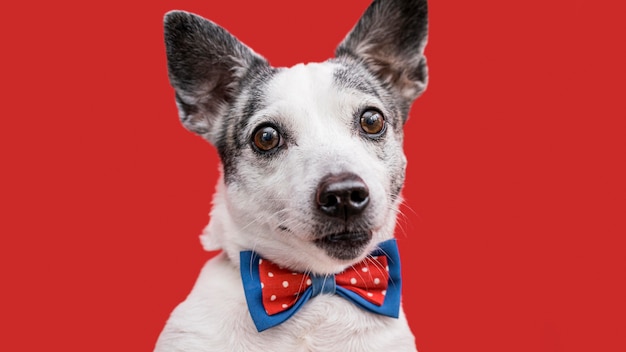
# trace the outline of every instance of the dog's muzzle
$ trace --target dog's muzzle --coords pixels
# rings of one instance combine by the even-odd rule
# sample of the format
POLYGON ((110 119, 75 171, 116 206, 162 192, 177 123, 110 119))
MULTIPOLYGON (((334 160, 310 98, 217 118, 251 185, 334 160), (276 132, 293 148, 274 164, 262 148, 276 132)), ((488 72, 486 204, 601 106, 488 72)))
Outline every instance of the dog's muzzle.
POLYGON ((371 240, 373 234, 368 230, 351 230, 350 222, 355 222, 363 214, 369 203, 369 189, 363 180, 357 174, 345 172, 334 175, 328 175, 321 180, 318 186, 315 199, 317 208, 329 222, 333 222, 344 229, 336 233, 332 233, 315 240, 315 244, 326 251, 329 256, 343 260, 349 260, 358 257, 363 249, 371 240))

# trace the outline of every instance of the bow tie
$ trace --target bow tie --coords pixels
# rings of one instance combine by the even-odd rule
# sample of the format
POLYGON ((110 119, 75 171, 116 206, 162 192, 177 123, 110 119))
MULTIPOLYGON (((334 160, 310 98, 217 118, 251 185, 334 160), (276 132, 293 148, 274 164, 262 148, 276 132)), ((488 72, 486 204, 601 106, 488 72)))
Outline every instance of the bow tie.
POLYGON ((400 261, 396 241, 392 239, 379 244, 377 249, 362 261, 337 274, 322 275, 292 272, 260 257, 257 253, 250 251, 240 252, 240 268, 247 304, 252 318, 259 332, 280 324, 290 318, 310 299, 320 294, 336 294, 352 302, 359 307, 377 314, 397 318, 399 313, 401 288, 400 261))

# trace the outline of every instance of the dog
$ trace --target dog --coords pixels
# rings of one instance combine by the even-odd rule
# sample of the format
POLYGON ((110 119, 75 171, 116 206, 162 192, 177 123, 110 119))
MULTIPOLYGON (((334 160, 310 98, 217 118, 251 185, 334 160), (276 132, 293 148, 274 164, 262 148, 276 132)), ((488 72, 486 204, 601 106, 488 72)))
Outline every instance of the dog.
POLYGON ((335 57, 321 63, 299 64, 289 68, 276 68, 217 24, 196 15, 176 10, 165 14, 164 27, 169 76, 182 124, 215 146, 220 158, 220 173, 208 224, 200 239, 205 250, 222 250, 204 266, 191 293, 172 313, 158 339, 154 351, 416 351, 415 340, 400 305, 400 268, 392 245, 407 161, 403 151, 403 128, 413 102, 426 88, 428 75, 424 50, 427 40, 427 0, 374 0, 338 47, 335 57), (272 290, 292 289, 275 305, 276 294, 266 293, 270 285, 272 290), (388 288, 376 289, 384 283, 388 288))

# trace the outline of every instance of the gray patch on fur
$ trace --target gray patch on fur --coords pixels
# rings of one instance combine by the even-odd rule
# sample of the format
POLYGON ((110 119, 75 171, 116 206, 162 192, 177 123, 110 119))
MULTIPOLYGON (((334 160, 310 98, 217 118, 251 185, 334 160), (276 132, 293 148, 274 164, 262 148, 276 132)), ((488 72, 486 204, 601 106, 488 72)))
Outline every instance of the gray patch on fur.
POLYGON ((236 167, 236 161, 243 149, 248 147, 249 141, 248 136, 242 135, 241 131, 245 130, 251 117, 259 110, 266 106, 263 98, 263 94, 268 83, 278 70, 273 68, 268 68, 264 67, 259 70, 249 70, 250 73, 241 80, 240 87, 241 93, 229 108, 226 114, 229 121, 225 123, 216 140, 215 144, 223 164, 224 178, 225 183, 229 184, 235 180, 237 174, 236 167))
POLYGON ((376 88, 380 85, 372 75, 363 68, 360 68, 358 63, 354 62, 351 66, 347 64, 346 60, 335 60, 333 61, 342 65, 336 69, 334 73, 334 84, 340 89, 354 89, 368 95, 373 95, 380 99, 380 96, 376 88))

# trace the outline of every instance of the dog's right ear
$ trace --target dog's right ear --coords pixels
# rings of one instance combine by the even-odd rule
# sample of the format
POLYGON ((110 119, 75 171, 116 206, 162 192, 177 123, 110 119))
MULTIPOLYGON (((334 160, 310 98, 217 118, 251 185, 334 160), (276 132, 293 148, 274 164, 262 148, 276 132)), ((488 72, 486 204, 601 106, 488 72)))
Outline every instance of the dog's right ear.
POLYGON ((187 129, 201 135, 215 145, 215 137, 212 132, 217 120, 221 118, 237 93, 242 78, 251 70, 269 66, 266 60, 257 54, 221 27, 206 19, 184 11, 171 11, 166 14, 164 20, 164 32, 170 82, 175 90, 180 119, 187 129))

